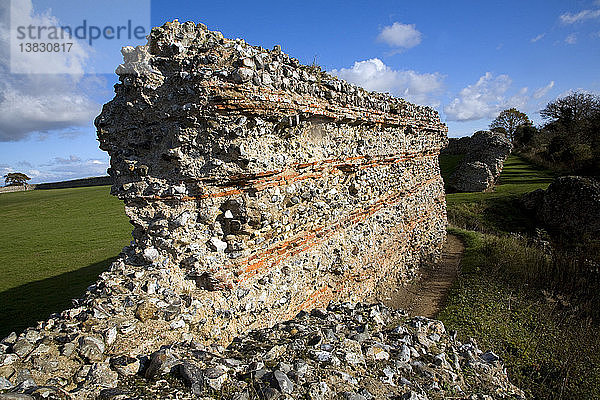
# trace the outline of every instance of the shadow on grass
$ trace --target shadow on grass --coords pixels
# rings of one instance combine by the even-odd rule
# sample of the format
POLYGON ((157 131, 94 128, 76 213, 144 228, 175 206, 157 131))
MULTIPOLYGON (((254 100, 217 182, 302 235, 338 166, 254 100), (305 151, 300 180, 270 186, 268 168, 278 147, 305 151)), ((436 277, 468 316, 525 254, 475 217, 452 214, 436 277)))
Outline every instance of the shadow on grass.
POLYGON ((512 184, 519 185, 523 184, 525 185, 530 184, 528 185, 539 184, 549 184, 553 181, 552 180, 551 178, 538 178, 530 179, 532 178, 519 179, 511 178, 508 181, 505 177, 505 179, 500 181, 499 184, 501 185, 512 184))
POLYGON ((35 324, 39 321, 47 319, 53 312, 60 312, 72 306, 71 299, 81 297, 88 286, 96 281, 99 274, 106 270, 117 257, 113 257, 64 274, 19 286, 0 293, 0 338, 4 337, 13 331, 19 333, 26 328, 35 324))

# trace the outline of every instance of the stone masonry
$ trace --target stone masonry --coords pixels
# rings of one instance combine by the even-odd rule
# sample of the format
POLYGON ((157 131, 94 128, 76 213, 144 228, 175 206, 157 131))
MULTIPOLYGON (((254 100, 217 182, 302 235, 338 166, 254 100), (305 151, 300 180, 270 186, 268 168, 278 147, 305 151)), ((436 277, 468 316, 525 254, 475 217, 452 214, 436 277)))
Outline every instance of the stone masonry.
POLYGON ((243 40, 229 40, 199 24, 175 22, 153 30, 147 46, 122 50, 126 61, 117 70, 122 82, 116 86, 116 98, 106 105, 96 121, 101 148, 110 153, 113 193, 122 199, 134 227, 133 236, 139 261, 169 269, 170 288, 195 294, 206 318, 203 329, 226 340, 249 326, 261 326, 293 317, 299 310, 337 300, 360 299, 382 279, 395 275, 409 276, 423 258, 436 253, 444 240, 446 222, 443 186, 436 157, 446 141, 446 129, 434 110, 380 94, 370 93, 320 72, 318 68, 303 66, 276 47, 271 51, 245 44, 243 40))
POLYGON ((460 192, 479 192, 492 190, 502 170, 504 162, 511 152, 513 148, 512 144, 508 138, 502 133, 489 131, 477 131, 472 137, 468 138, 453 139, 442 153, 447 154, 464 154, 463 158, 453 174, 449 178, 449 187, 453 190, 460 192))
POLYGON ((446 219, 444 191, 436 156, 446 143, 446 129, 434 110, 382 94, 369 92, 330 76, 314 66, 304 66, 275 47, 272 51, 227 38, 201 24, 173 22, 152 30, 147 45, 123 49, 124 63, 117 68, 120 82, 115 87, 116 95, 96 120, 100 147, 111 155, 112 192, 121 199, 134 227, 132 243, 72 308, 55 315, 19 335, 10 335, 0 345, 0 381, 3 389, 25 392, 47 385, 56 393, 68 393, 77 398, 94 398, 101 389, 116 386, 117 374, 138 373, 138 369, 118 364, 180 341, 227 344, 237 335, 293 318, 298 312, 324 306, 333 301, 358 301, 373 292, 380 280, 408 280, 423 260, 437 255, 445 237, 446 219))

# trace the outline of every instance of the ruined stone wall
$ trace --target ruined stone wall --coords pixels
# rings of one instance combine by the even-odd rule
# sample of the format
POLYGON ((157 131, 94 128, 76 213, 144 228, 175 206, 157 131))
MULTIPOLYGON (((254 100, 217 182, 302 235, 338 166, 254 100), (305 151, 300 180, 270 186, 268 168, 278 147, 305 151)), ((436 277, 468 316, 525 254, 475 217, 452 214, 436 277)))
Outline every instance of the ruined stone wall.
POLYGON ((331 301, 357 301, 371 294, 381 280, 408 280, 423 259, 437 254, 445 237, 446 219, 444 192, 437 157, 446 140, 447 130, 434 110, 382 94, 371 93, 321 72, 317 67, 303 66, 276 47, 272 51, 250 45, 239 39, 231 41, 199 24, 173 22, 152 30, 147 46, 123 49, 124 63, 116 70, 120 81, 115 87, 116 95, 96 120, 100 147, 111 155, 112 192, 124 201, 126 212, 134 226, 132 244, 74 306, 20 335, 8 337, 0 361, 0 377, 36 385, 51 382, 84 398, 116 384, 117 374, 134 374, 141 369, 139 356, 158 350, 160 346, 183 340, 227 343, 238 334, 294 317, 299 311, 327 305, 331 301))
POLYGON ((111 173, 116 180, 112 192, 125 201, 127 213, 135 227, 133 234, 140 259, 175 269, 170 274, 180 288, 218 292, 203 294, 231 309, 237 324, 244 326, 269 323, 291 317, 301 309, 335 299, 357 299, 373 289, 379 279, 395 274, 409 274, 423 256, 434 253, 443 241, 446 224, 444 194, 436 157, 446 140, 446 130, 435 111, 380 94, 370 93, 304 65, 275 48, 271 51, 226 38, 199 25, 174 23, 153 30, 147 47, 124 50, 125 62, 118 70, 122 83, 116 86, 116 95, 96 120, 101 147, 111 155, 111 173), (233 289, 235 300, 224 297, 233 289))
POLYGON ((479 192, 492 190, 502 170, 505 161, 510 154, 513 148, 512 144, 508 138, 502 133, 489 131, 478 131, 471 137, 452 141, 449 147, 443 154, 458 154, 462 147, 467 150, 459 165, 449 178, 448 186, 453 190, 460 192, 479 192))

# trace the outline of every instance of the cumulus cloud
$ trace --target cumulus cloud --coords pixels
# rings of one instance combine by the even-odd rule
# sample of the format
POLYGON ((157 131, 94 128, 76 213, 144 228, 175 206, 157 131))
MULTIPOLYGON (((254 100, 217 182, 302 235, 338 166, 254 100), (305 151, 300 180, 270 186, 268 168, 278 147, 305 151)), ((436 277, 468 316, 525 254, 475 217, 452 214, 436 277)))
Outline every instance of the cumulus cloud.
POLYGON ((543 97, 554 87, 555 83, 556 82, 552 81, 546 86, 538 89, 534 92, 533 96, 535 99, 539 99, 543 97))
POLYGON ((81 161, 81 158, 77 156, 73 155, 71 155, 67 158, 57 157, 54 159, 57 164, 69 164, 79 162, 81 161))
POLYGON ((339 70, 332 70, 331 73, 347 81, 358 85, 368 90, 382 92, 389 92, 397 96, 402 97, 409 101, 420 104, 427 104, 435 107, 439 105, 439 101, 434 97, 442 88, 444 76, 438 73, 419 73, 412 70, 394 70, 377 58, 355 62, 352 68, 343 68, 339 70))
POLYGON ((565 38, 564 42, 571 45, 576 43, 577 41, 577 37, 575 33, 571 33, 565 38))
POLYGON ((580 22, 591 19, 600 18, 600 9, 597 10, 583 10, 578 13, 574 14, 570 13, 566 13, 559 16, 560 20, 563 24, 572 24, 580 22))
POLYGON ((488 72, 480 77, 476 83, 463 88, 453 100, 443 108, 448 120, 453 121, 468 121, 495 117, 497 113, 504 109, 512 107, 522 108, 527 104, 528 98, 528 87, 521 88, 514 96, 506 97, 506 93, 512 84, 512 81, 508 75, 499 75, 495 77, 492 73, 488 72))
POLYGON ((67 128, 88 126, 100 109, 100 105, 86 95, 90 85, 98 86, 98 79, 84 76, 82 67, 87 56, 83 48, 75 46, 73 53, 59 53, 51 54, 52 59, 45 60, 49 68, 57 68, 57 65, 72 73, 66 74, 40 74, 30 73, 32 66, 13 60, 12 71, 18 71, 22 73, 11 73, 11 58, 8 53, 10 38, 9 11, 13 22, 17 21, 19 25, 56 25, 57 21, 47 14, 35 15, 31 0, 13 2, 18 6, 10 10, 11 1, 0 3, 0 15, 4 17, 0 21, 0 74, 4 77, 0 82, 0 142, 23 140, 36 132, 60 131, 67 128))
POLYGON ((540 34, 530 40, 533 44, 534 43, 542 39, 545 35, 545 33, 541 33, 543 34, 540 34))
POLYGON ((448 121, 468 121, 477 120, 485 118, 491 119, 496 117, 500 111, 514 107, 523 111, 535 107, 537 102, 533 100, 538 100, 546 96, 555 85, 554 81, 543 87, 536 89, 531 95, 528 87, 522 87, 515 92, 511 90, 512 80, 509 76, 504 74, 496 76, 489 72, 480 77, 476 83, 463 88, 453 100, 443 108, 448 121), (511 96, 509 90, 514 93, 511 96))
POLYGON ((416 24, 404 24, 399 22, 395 22, 391 25, 383 28, 377 37, 378 41, 383 42, 394 48, 405 49, 411 48, 417 46, 422 41, 422 34, 416 28, 416 24))

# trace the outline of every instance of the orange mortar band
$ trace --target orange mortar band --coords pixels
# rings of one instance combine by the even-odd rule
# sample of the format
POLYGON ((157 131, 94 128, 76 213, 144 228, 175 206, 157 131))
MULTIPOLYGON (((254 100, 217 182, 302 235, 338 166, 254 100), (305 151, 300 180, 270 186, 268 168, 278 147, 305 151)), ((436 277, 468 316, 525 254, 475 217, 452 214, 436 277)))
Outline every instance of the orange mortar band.
POLYGON ((373 205, 365 208, 355 210, 344 218, 329 226, 325 225, 312 228, 303 235, 292 238, 276 244, 272 247, 256 253, 237 263, 226 265, 225 268, 241 268, 245 265, 244 271, 238 278, 236 283, 241 284, 257 274, 264 268, 272 268, 277 265, 286 258, 298 254, 322 243, 331 236, 342 226, 346 227, 350 225, 363 221, 368 217, 383 208, 385 204, 391 205, 399 201, 404 198, 414 195, 421 189, 433 182, 438 181, 438 178, 432 178, 414 187, 408 191, 396 191, 391 194, 381 198, 373 205), (273 260, 270 256, 277 252, 279 256, 288 253, 285 257, 278 257, 273 260), (259 261, 251 263, 254 259, 259 259, 259 261), (299 240, 300 244, 296 244, 299 240))
MULTIPOLYGON (((419 160, 437 156, 437 152, 405 152, 369 158, 361 156, 344 159, 333 159, 301 164, 299 163, 291 164, 291 168, 298 168, 302 169, 312 166, 311 172, 301 172, 291 169, 284 169, 262 173, 242 175, 238 174, 223 179, 227 181, 219 186, 237 186, 241 189, 231 189, 214 193, 207 193, 196 196, 140 196, 141 199, 166 201, 170 200, 183 201, 190 201, 211 198, 217 198, 241 194, 249 190, 260 191, 272 187, 289 185, 295 182, 303 180, 320 178, 325 175, 316 173, 323 171, 329 174, 341 171, 343 167, 355 168, 360 170, 379 166, 392 164, 410 160, 419 160), (337 163, 327 168, 326 164, 332 164, 337 163), (266 179, 257 179, 269 175, 266 179), (351 162, 367 160, 360 163, 351 162)), ((215 178, 202 178, 197 181, 211 181, 215 178)))
POLYGON ((231 110, 246 111, 251 110, 263 112, 270 115, 276 109, 280 113, 284 110, 323 116, 341 121, 349 119, 361 120, 366 122, 377 123, 388 126, 409 126, 419 129, 425 129, 443 132, 447 132, 447 127, 441 123, 430 123, 428 117, 423 121, 410 116, 389 113, 382 111, 368 109, 352 105, 342 106, 314 96, 294 94, 286 91, 253 86, 242 86, 226 82, 204 81, 199 86, 207 87, 212 90, 211 94, 219 98, 221 102, 217 102, 211 99, 211 105, 222 110, 231 110), (250 100, 253 96, 257 100, 250 100))
MULTIPOLYGON (((318 300, 321 304, 325 304, 333 299, 335 293, 340 292, 342 287, 349 283, 353 279, 358 282, 362 282, 366 280, 372 280, 376 277, 365 272, 364 274, 359 273, 356 275, 353 271, 349 271, 343 278, 336 282, 334 287, 330 287, 330 284, 325 284, 308 296, 306 300, 292 311, 290 311, 289 315, 294 316, 300 311, 314 305, 318 300)), ((433 212, 431 208, 419 219, 411 221, 410 226, 404 226, 404 223, 398 224, 394 229, 402 227, 403 231, 400 235, 400 237, 408 235, 409 233, 414 227, 428 219, 433 212)))

